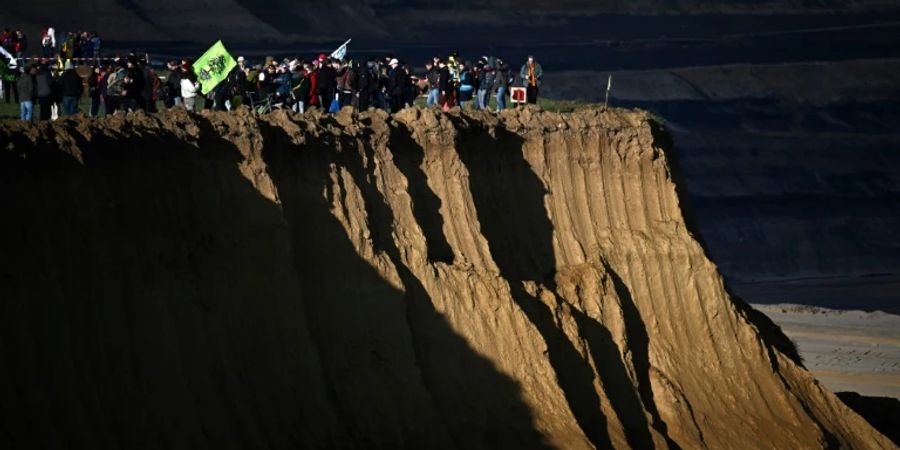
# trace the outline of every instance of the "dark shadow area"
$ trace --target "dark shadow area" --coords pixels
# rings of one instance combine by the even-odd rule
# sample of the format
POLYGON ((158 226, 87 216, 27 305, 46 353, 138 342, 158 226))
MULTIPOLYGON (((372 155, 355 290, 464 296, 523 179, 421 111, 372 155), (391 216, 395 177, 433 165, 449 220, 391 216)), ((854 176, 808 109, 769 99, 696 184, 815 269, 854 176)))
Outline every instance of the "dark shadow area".
POLYGON ((89 135, 74 122, 60 121, 54 127, 66 130, 81 152, 82 163, 61 150, 54 130, 45 130, 37 145, 28 144, 26 157, 3 160, 0 185, 11 196, 2 198, 0 208, 14 214, 0 226, 0 271, 9 282, 0 286, 0 365, 0 382, 7 390, 0 405, 0 445, 4 448, 227 447, 288 449, 338 446, 346 442, 329 403, 321 396, 324 387, 315 350, 311 349, 295 284, 285 282, 283 267, 290 265, 279 245, 286 241, 279 208, 260 194, 237 169, 244 156, 203 117, 193 117, 201 131, 199 148, 165 126, 154 128, 154 119, 139 117, 98 121, 89 135))
POLYGON ((802 358, 796 345, 783 331, 780 327, 765 314, 757 310, 733 292, 726 283, 725 288, 727 294, 739 311, 744 313, 748 319, 760 332, 766 345, 779 351, 800 366, 805 368, 802 358))
POLYGON ((449 264, 453 264, 454 254, 443 231, 443 218, 440 213, 441 200, 430 188, 427 182, 427 176, 422 166, 425 156, 425 149, 415 141, 410 131, 402 123, 391 127, 391 142, 394 152, 394 162, 409 182, 408 188, 413 204, 413 214, 422 230, 427 242, 429 260, 443 262, 449 264))
MULTIPOLYGON (((341 417, 352 425, 355 416, 345 409, 377 410, 386 408, 406 421, 383 429, 384 436, 354 435, 354 442, 363 447, 393 442, 396 447, 413 448, 444 446, 462 448, 545 448, 542 436, 534 429, 530 411, 521 398, 519 385, 498 371, 491 362, 475 353, 435 309, 425 288, 401 259, 400 252, 392 238, 393 214, 377 186, 373 160, 377 156, 366 135, 336 137, 325 132, 298 147, 282 127, 261 123, 265 144, 264 156, 270 175, 277 185, 286 218, 292 231, 296 273, 310 318, 318 325, 312 328, 336 401, 346 410, 341 417), (365 260, 359 256, 344 228, 330 210, 336 198, 347 194, 350 182, 360 189, 374 249, 385 254, 398 272, 406 292, 396 290, 365 260), (360 373, 341 372, 342 333, 355 334, 362 330, 374 348, 370 364, 361 363, 360 373), (359 377, 369 378, 366 390, 374 390, 377 397, 388 397, 391 404, 365 404, 347 396, 346 387, 359 377), (340 315, 364 317, 369 323, 344 323, 340 315), (332 183, 333 170, 339 173, 337 186, 332 183)), ((419 147, 391 149, 403 155, 417 151, 419 147)), ((322 125, 337 125, 333 118, 321 118, 322 125)), ((410 183, 424 183, 424 177, 412 176, 410 183)), ((428 189, 420 184, 410 189, 428 189)))
MULTIPOLYGON (((817 429, 821 432, 825 442, 825 448, 829 450, 836 450, 842 448, 841 443, 835 435, 826 427, 822 423, 814 412, 802 398, 798 398, 798 402, 806 415, 815 425, 817 429)), ((765 334, 763 337, 766 342, 766 349, 772 370, 787 391, 791 391, 791 384, 785 379, 780 370, 779 362, 775 353, 776 347, 768 343, 765 334)), ((739 304, 744 302, 736 301, 739 304)))
POLYGON ((649 339, 644 323, 636 306, 633 298, 628 288, 622 279, 609 265, 605 263, 605 268, 613 283, 614 288, 621 303, 627 338, 632 355, 632 361, 637 379, 638 394, 640 395, 640 401, 651 415, 653 425, 661 434, 665 438, 670 449, 681 449, 669 436, 667 425, 659 414, 654 397, 650 380, 649 339))
MULTIPOLYGON (((244 154, 205 116, 191 116, 201 133, 198 142, 185 142, 165 125, 160 129, 117 119, 96 122, 114 131, 88 135, 62 121, 82 152, 83 164, 62 151, 52 130, 36 145, 0 131, 0 139, 22 149, 0 154, 0 185, 9 195, 0 199, 0 208, 11 214, 0 225, 0 357, 0 448, 208 447, 213 448, 540 448, 544 446, 516 384, 468 346, 433 309, 422 286, 398 263, 407 293, 396 289, 356 253, 343 227, 330 212, 330 198, 341 193, 329 190, 331 164, 345 165, 365 192, 371 225, 387 235, 379 241, 394 261, 389 222, 378 220, 389 215, 358 153, 339 154, 334 138, 320 137, 306 147, 293 146, 283 128, 265 128, 265 158, 283 204, 275 204, 254 187, 239 169, 244 154), (465 368, 466 382, 445 379, 429 362, 465 368), (402 338, 408 326, 413 339, 402 338)), ((191 126, 179 117, 178 126, 191 126)))
MULTIPOLYGON (((503 276, 509 281, 512 296, 543 337, 548 347, 548 356, 571 409, 582 429, 597 448, 608 448, 612 446, 594 383, 595 374, 589 363, 576 349, 556 323, 557 313, 524 290, 523 281, 536 281, 554 292, 556 264, 552 246, 553 230, 544 205, 545 187, 524 158, 523 152, 524 138, 499 126, 491 134, 479 124, 451 118, 461 132, 456 146, 462 161, 469 170, 470 186, 482 231, 488 242, 494 260, 503 276)), ((620 353, 609 331, 599 323, 572 308, 583 337, 589 345, 611 405, 623 423, 628 442, 635 448, 653 448, 653 441, 643 411, 641 401, 635 393, 620 353)))
POLYGON ((864 396, 854 392, 840 392, 836 394, 844 403, 869 422, 874 428, 887 437, 895 444, 900 446, 900 400, 889 397, 878 397, 864 396))

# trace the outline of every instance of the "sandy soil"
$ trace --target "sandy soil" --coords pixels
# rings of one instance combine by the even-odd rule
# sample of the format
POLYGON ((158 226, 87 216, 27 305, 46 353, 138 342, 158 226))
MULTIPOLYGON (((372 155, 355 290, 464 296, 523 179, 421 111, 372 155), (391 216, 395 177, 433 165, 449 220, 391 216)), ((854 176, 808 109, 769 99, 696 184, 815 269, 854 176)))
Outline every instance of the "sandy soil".
POLYGON ((852 391, 865 395, 900 398, 900 316, 882 312, 840 311, 802 305, 754 305, 755 308, 763 312, 779 325, 789 337, 795 341, 807 368, 833 392, 852 391))

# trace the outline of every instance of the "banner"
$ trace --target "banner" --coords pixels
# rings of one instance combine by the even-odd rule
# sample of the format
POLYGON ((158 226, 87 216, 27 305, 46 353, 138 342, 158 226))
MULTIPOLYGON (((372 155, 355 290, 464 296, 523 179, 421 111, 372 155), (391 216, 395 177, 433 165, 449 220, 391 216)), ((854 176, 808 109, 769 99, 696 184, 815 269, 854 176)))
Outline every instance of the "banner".
POLYGON ((331 53, 330 57, 336 59, 343 60, 346 56, 348 48, 348 44, 350 43, 352 39, 348 39, 347 41, 331 53))
POLYGON ((208 93, 226 78, 230 72, 237 64, 235 60, 228 52, 221 41, 217 42, 198 59, 192 66, 194 73, 196 74, 201 85, 201 91, 204 95, 208 93))

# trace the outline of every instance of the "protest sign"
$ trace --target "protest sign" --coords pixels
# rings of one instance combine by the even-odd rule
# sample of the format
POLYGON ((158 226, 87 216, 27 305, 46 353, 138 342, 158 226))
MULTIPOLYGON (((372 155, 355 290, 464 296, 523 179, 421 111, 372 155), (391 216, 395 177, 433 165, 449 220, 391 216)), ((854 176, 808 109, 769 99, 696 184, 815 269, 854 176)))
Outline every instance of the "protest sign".
POLYGON ((196 74, 201 85, 201 92, 205 95, 213 89, 227 77, 230 72, 237 64, 233 57, 229 54, 221 41, 218 41, 193 64, 193 71, 196 74))

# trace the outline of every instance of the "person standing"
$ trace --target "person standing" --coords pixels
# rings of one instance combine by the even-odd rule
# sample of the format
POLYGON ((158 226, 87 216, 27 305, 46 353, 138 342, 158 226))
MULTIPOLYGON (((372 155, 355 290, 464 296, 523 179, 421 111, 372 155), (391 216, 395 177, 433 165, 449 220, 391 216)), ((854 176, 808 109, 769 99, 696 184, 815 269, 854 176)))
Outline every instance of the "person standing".
POLYGON ((124 82, 126 74, 121 62, 117 62, 117 65, 108 72, 106 79, 106 94, 104 98, 105 112, 106 115, 113 115, 122 105, 122 98, 125 87, 124 82))
POLYGON ((2 80, 3 91, 3 95, 6 99, 6 104, 12 104, 14 98, 16 103, 20 103, 16 84, 19 73, 18 69, 14 65, 10 68, 10 64, 2 57, 0 57, 0 80, 2 80))
POLYGON ((90 117, 97 117, 99 114, 99 110, 103 93, 101 88, 106 83, 105 72, 100 66, 94 66, 90 77, 88 80, 88 90, 91 100, 91 104, 89 114, 90 117))
POLYGON ((32 67, 29 67, 27 72, 20 76, 17 82, 16 89, 20 104, 20 119, 23 121, 31 122, 33 117, 35 90, 34 76, 36 73, 36 68, 32 67))
POLYGON ((56 39, 55 32, 54 28, 50 27, 45 31, 43 32, 41 36, 42 54, 44 58, 51 58, 56 56, 56 39))
POLYGON ((338 98, 340 107, 342 108, 346 106, 354 106, 355 95, 354 94, 357 82, 356 77, 356 71, 348 64, 344 64, 339 62, 339 63, 336 67, 336 83, 337 89, 336 94, 338 98))
POLYGON ((466 104, 473 99, 475 84, 472 73, 469 69, 470 64, 460 62, 458 66, 459 68, 459 78, 460 82, 459 87, 458 102, 460 107, 464 109, 466 104))
POLYGON ((371 104, 378 87, 375 61, 367 61, 365 65, 360 65, 358 72, 357 82, 357 107, 359 111, 363 111, 368 110, 371 104))
POLYGON ((479 85, 477 97, 479 109, 486 110, 489 108, 491 94, 494 93, 496 81, 496 73, 493 67, 487 64, 485 64, 481 72, 479 79, 479 85))
POLYGON ((390 104, 391 112, 395 113, 399 111, 404 107, 405 99, 405 88, 407 84, 407 75, 404 69, 399 66, 399 62, 395 57, 389 61, 389 66, 391 70, 388 82, 388 93, 390 97, 390 104))
POLYGON ((264 71, 261 71, 258 77, 257 88, 257 96, 260 102, 264 102, 274 96, 276 92, 276 83, 275 85, 276 71, 275 66, 270 64, 266 66, 264 71))
POLYGON ((307 66, 307 78, 309 81, 309 97, 306 105, 307 109, 320 106, 318 90, 318 85, 319 63, 314 61, 311 65, 307 66))
POLYGON ((431 61, 426 62, 426 72, 425 76, 427 83, 428 92, 426 102, 427 106, 431 107, 439 103, 440 91, 439 87, 440 77, 440 68, 431 61))
POLYGON ((127 110, 135 111, 138 110, 146 110, 146 101, 144 98, 144 89, 146 85, 146 81, 143 69, 138 65, 138 61, 136 57, 129 56, 126 63, 127 67, 125 73, 126 75, 123 81, 124 86, 123 97, 123 107, 127 110))
POLYGON ((523 65, 520 71, 520 77, 526 90, 526 95, 527 103, 532 104, 538 103, 537 101, 539 90, 542 85, 543 72, 541 65, 536 62, 533 56, 528 56, 526 64, 523 65))
POLYGON ((439 66, 439 84, 440 93, 439 104, 443 107, 449 108, 455 106, 455 93, 453 83, 452 75, 449 68, 443 60, 440 60, 438 64, 439 66))
POLYGON ((53 85, 54 81, 49 69, 46 64, 42 64, 37 71, 34 79, 35 83, 35 93, 40 109, 39 120, 46 121, 51 119, 51 109, 53 102, 53 85))
POLYGON ((337 72, 335 68, 335 64, 330 60, 326 60, 321 66, 318 72, 317 87, 321 105, 327 112, 331 107, 332 103, 335 99, 337 88, 337 72))
POLYGON ((299 113, 305 113, 309 97, 310 85, 309 80, 307 77, 307 68, 303 65, 297 65, 294 69, 292 77, 291 87, 292 111, 299 113))
POLYGON ((184 73, 181 79, 181 95, 184 107, 191 112, 195 111, 195 103, 198 91, 199 85, 196 80, 196 75, 191 71, 184 73))
POLYGON ((166 102, 165 107, 170 108, 181 105, 182 101, 181 92, 181 80, 184 73, 177 61, 168 62, 169 74, 166 80, 167 89, 170 95, 166 102))
POLYGON ((157 112, 157 107, 158 93, 160 89, 161 81, 157 75, 155 70, 148 64, 141 66, 144 84, 140 94, 145 111, 149 113, 153 113, 157 112))
POLYGON ((503 59, 498 57, 497 60, 497 68, 495 76, 495 86, 497 105, 497 112, 503 111, 506 107, 506 93, 508 90, 510 82, 510 70, 508 64, 503 59))
POLYGON ((419 94, 418 79, 411 65, 406 64, 402 67, 405 73, 404 98, 404 107, 411 107, 415 105, 415 101, 419 94))
POLYGON ((64 68, 65 70, 60 79, 63 111, 64 115, 69 116, 74 115, 78 110, 79 102, 83 92, 83 82, 81 78, 75 70, 71 62, 67 62, 64 68))
POLYGON ((13 52, 16 58, 19 59, 23 59, 27 50, 27 38, 21 30, 16 30, 13 42, 13 52))
POLYGON ((101 57, 101 49, 102 41, 96 31, 91 33, 90 41, 91 41, 93 53, 94 54, 85 56, 92 56, 95 61, 98 65, 101 57))

